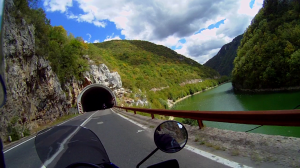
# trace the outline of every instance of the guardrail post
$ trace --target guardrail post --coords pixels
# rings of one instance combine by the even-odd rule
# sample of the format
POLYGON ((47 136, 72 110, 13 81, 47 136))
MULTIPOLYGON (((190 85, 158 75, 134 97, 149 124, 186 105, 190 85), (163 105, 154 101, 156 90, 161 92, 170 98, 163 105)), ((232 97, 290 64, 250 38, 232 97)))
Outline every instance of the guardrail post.
POLYGON ((134 114, 136 114, 136 111, 134 111, 134 114))
POLYGON ((10 135, 8 138, 9 142, 12 142, 12 139, 10 135))
POLYGON ((154 118, 154 114, 151 113, 151 116, 153 120, 154 118))
POLYGON ((199 130, 200 129, 204 127, 202 120, 197 120, 199 126, 199 130))

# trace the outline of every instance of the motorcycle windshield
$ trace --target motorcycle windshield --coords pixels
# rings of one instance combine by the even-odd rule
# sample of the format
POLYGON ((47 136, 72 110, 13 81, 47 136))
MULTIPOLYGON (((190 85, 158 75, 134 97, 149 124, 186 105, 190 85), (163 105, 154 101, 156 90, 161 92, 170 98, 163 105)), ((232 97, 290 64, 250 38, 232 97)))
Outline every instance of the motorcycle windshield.
POLYGON ((35 139, 35 145, 37 153, 44 166, 48 168, 61 167, 59 168, 66 167, 74 163, 80 162, 91 163, 99 165, 105 163, 110 163, 108 156, 100 140, 95 133, 88 129, 83 127, 77 126, 56 126, 51 128, 44 130, 38 133, 35 139))

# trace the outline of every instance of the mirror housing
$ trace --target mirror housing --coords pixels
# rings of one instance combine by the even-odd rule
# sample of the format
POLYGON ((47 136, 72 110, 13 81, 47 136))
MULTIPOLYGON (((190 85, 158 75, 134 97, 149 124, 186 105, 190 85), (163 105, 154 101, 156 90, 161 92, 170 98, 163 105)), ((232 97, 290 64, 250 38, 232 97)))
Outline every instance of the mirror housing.
POLYGON ((181 150, 186 145, 188 138, 188 134, 186 129, 182 123, 175 121, 166 121, 162 123, 156 128, 156 129, 154 133, 154 140, 157 147, 158 148, 162 151, 168 153, 175 153, 181 150))

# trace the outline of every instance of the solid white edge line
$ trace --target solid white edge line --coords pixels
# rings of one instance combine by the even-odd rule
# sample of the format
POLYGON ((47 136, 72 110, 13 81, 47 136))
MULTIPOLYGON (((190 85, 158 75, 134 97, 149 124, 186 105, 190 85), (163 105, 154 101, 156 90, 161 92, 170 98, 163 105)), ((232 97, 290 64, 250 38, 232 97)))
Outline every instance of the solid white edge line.
MULTIPOLYGON (((37 136, 34 136, 29 139, 14 146, 3 152, 4 153, 5 153, 23 144, 35 138, 37 136)), ((79 115, 75 117, 63 122, 64 123, 61 123, 55 126, 59 126, 65 123, 78 117, 82 115, 79 115)))
POLYGON ((5 153, 23 144, 35 138, 37 136, 34 136, 29 139, 25 141, 14 146, 3 152, 4 153, 5 153))
POLYGON ((59 126, 65 123, 78 117, 82 115, 83 114, 81 114, 77 116, 68 120, 61 123, 55 126, 59 126))
POLYGON ((149 129, 147 127, 134 121, 127 118, 122 115, 119 114, 115 112, 115 111, 111 109, 111 111, 112 111, 116 114, 125 119, 131 122, 136 125, 138 125, 140 127, 144 129, 149 129))
POLYGON ((212 154, 208 152, 206 152, 196 148, 189 145, 186 145, 184 149, 186 149, 190 151, 195 153, 212 160, 227 166, 234 168, 252 168, 250 167, 245 165, 232 161, 229 160, 212 154))
MULTIPOLYGON (((217 162, 230 167, 235 168, 251 168, 251 167, 226 159, 212 154, 201 150, 193 147, 189 145, 186 145, 184 149, 188 150, 202 156, 217 162)), ((132 120, 123 116, 123 115, 117 113, 113 110, 111 109, 114 113, 127 120, 139 126, 144 129, 147 129, 147 127, 132 120)))

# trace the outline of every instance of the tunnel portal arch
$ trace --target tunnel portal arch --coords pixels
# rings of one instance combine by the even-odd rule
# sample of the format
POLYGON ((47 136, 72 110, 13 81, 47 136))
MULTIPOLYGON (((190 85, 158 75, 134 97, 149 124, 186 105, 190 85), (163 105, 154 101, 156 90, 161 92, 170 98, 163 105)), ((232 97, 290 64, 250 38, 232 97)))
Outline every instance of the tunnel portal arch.
POLYGON ((92 84, 87 86, 79 93, 77 100, 77 104, 78 110, 80 113, 92 111, 100 110, 104 108, 103 106, 105 103, 106 108, 110 108, 117 104, 115 95, 111 89, 103 85, 99 84, 92 84))

